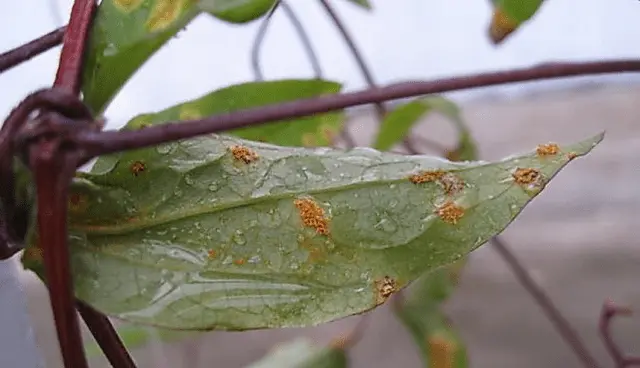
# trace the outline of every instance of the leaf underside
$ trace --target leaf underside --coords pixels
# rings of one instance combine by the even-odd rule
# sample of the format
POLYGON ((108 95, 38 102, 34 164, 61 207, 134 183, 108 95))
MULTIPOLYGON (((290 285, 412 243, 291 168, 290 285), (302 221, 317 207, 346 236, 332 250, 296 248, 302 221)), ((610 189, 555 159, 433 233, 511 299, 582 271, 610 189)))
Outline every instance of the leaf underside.
MULTIPOLYGON (((69 243, 76 296, 107 315, 134 322, 174 329, 221 329, 238 330, 315 325, 366 311, 386 301, 388 296, 427 272, 457 260, 503 230, 523 208, 570 159, 587 153, 602 139, 602 135, 563 148, 548 157, 533 153, 493 163, 453 163, 436 157, 399 155, 361 148, 345 152, 327 148, 285 148, 227 137, 210 135, 145 149, 125 152, 113 159, 107 156, 98 159, 102 172, 79 173, 72 185, 69 207, 69 243), (516 168, 538 169, 540 175, 535 183, 522 186, 513 181, 516 168), (423 171, 437 170, 441 175, 439 180, 416 184, 408 178, 423 171)), ((24 265, 42 276, 42 262, 33 239, 23 257, 24 265)))

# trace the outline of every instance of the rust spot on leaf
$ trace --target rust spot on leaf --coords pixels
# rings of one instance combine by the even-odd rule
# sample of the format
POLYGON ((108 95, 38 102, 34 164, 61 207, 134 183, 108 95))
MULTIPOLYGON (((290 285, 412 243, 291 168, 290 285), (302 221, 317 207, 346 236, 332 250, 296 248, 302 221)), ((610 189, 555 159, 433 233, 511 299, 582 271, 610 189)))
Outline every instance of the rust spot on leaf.
POLYGON ((245 264, 245 262, 246 262, 244 258, 240 258, 235 260, 232 262, 236 265, 240 265, 238 266, 245 264))
POLYGON ((574 152, 569 152, 567 155, 568 160, 572 160, 576 158, 577 156, 578 158, 578 154, 574 152))
POLYGON ((132 172, 134 176, 137 176, 144 171, 145 171, 146 167, 144 163, 141 161, 135 161, 130 167, 130 171, 132 172))
POLYGON ((217 251, 212 249, 208 251, 208 258, 211 259, 215 259, 217 256, 217 251))
POLYGON ((376 279, 374 283, 376 291, 376 304, 379 305, 385 302, 392 294, 398 290, 398 286, 396 280, 388 276, 385 276, 381 279, 377 280, 376 279))
POLYGON ((69 198, 68 204, 68 208, 70 212, 82 212, 87 208, 88 202, 87 198, 85 195, 78 193, 70 193, 69 198))
POLYGON ((438 207, 435 212, 444 222, 451 224, 455 224, 464 216, 465 212, 464 208, 450 201, 448 201, 438 207))
POLYGON ((146 23, 146 28, 151 32, 161 31, 168 28, 179 19, 183 12, 189 5, 192 0, 156 0, 153 9, 151 9, 149 18, 146 23))
POLYGON ((435 335, 427 336, 427 349, 429 353, 431 367, 442 368, 454 368, 455 354, 458 348, 456 343, 443 336, 435 335))
POLYGON ((515 182, 519 185, 532 185, 530 184, 536 185, 540 183, 541 178, 541 174, 537 169, 529 168, 517 168, 512 175, 515 182))
POLYGON ((311 198, 299 198, 294 201, 294 205, 298 210, 302 221, 305 226, 315 229, 318 234, 325 235, 329 235, 328 220, 326 217, 324 209, 311 198))
POLYGON ((259 158, 258 154, 252 150, 246 147, 238 145, 229 147, 229 149, 232 154, 236 160, 242 161, 247 164, 251 163, 255 161, 259 158))
POLYGON ((550 144, 542 144, 537 146, 536 151, 537 155, 540 156, 545 156, 556 155, 560 150, 559 146, 557 144, 553 143, 548 143, 550 144))
POLYGON ((113 0, 113 3, 115 7, 119 10, 123 12, 128 13, 134 10, 140 6, 142 4, 143 0, 113 0))
POLYGON ((441 178, 445 173, 442 171, 421 171, 420 173, 409 176, 409 180, 413 183, 415 184, 419 184, 436 181, 437 180, 441 178))
POLYGON ((438 178, 438 183, 442 186, 444 190, 447 195, 453 195, 458 193, 464 189, 464 181, 459 177, 452 173, 447 173, 438 178))

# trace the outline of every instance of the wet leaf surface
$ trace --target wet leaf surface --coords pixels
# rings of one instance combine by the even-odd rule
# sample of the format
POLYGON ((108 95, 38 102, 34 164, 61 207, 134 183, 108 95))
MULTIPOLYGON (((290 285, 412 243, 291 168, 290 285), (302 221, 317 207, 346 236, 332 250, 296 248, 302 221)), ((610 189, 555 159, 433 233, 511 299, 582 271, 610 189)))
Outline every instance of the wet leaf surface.
MULTIPOLYGON (((73 183, 69 206, 70 252, 77 296, 105 314, 134 322, 176 329, 245 329, 314 325, 366 311, 386 301, 390 295, 427 272, 456 261, 504 229, 570 159, 587 153, 602 139, 601 135, 574 145, 559 147, 550 155, 533 153, 492 163, 454 163, 436 157, 396 155, 366 148, 343 151, 326 148, 286 148, 228 137, 210 135, 98 159, 99 171, 80 173, 73 183)), ((43 275, 35 238, 23 258, 25 266, 43 275)), ((140 127, 134 120, 127 129, 140 127)))

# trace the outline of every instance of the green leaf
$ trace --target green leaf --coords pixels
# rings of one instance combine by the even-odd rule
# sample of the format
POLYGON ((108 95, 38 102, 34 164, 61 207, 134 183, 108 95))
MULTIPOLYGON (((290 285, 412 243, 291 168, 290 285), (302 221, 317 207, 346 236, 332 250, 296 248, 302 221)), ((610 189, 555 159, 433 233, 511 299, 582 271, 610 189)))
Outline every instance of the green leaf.
MULTIPOLYGON (((602 139, 601 135, 571 146, 557 147, 553 155, 527 154, 492 163, 480 162, 453 163, 437 157, 400 155, 361 148, 345 152, 328 148, 285 148, 222 136, 210 135, 119 154, 110 169, 92 173, 78 173, 72 184, 69 207, 69 244, 76 296, 107 315, 134 322, 174 329, 225 329, 234 330, 315 325, 370 310, 388 299, 389 295, 436 267, 454 262, 502 231, 557 172, 573 158, 587 153, 602 139)), ((43 277, 37 239, 31 239, 23 257, 24 265, 43 277)), ((128 124, 127 129, 140 127, 135 121, 128 124)))
POLYGON ((98 114, 103 112, 122 87, 138 69, 165 43, 192 20, 199 12, 191 0, 103 0, 99 6, 93 24, 85 58, 82 90, 84 101, 98 114))
POLYGON ((453 161, 462 160, 473 160, 478 152, 469 131, 465 125, 460 112, 456 104, 447 99, 440 96, 431 96, 424 98, 418 99, 398 107, 389 113, 382 123, 374 147, 380 150, 387 150, 400 141, 409 134, 411 128, 428 114, 433 112, 441 114, 448 118, 455 125, 459 135, 459 140, 458 147, 452 153, 453 161))
POLYGON ((198 7, 202 10, 209 13, 217 18, 228 22, 237 23, 244 23, 252 21, 264 15, 272 8, 276 1, 277 0, 198 0, 198 7))
MULTIPOLYGON (((134 125, 147 124, 156 124, 172 120, 180 120, 197 119, 216 114, 228 113, 239 110, 271 104, 285 102, 303 98, 310 98, 330 94, 335 94, 341 90, 341 85, 334 82, 314 79, 312 80, 285 80, 261 82, 250 82, 228 87, 215 91, 197 99, 171 107, 155 114, 147 114, 136 117, 134 125)), ((342 112, 319 114, 290 121, 275 122, 258 126, 233 130, 226 133, 242 138, 286 146, 326 146, 332 144, 332 138, 338 134, 344 123, 344 116, 342 112)))
POLYGON ((342 348, 334 346, 323 348, 315 346, 307 339, 301 338, 279 346, 261 360, 246 367, 249 368, 346 368, 348 361, 346 353, 342 348))
POLYGON ((524 23, 531 19, 539 9, 544 0, 529 0, 525 1, 519 0, 492 0, 494 10, 489 29, 489 34, 490 38, 494 44, 499 44, 516 30, 524 23))
POLYGON ((364 8, 368 10, 369 10, 373 9, 368 0, 347 0, 349 1, 364 8))
POLYGON ((403 301, 398 301, 394 308, 394 312, 413 336, 422 354, 426 367, 451 367, 462 368, 467 366, 466 350, 464 344, 451 323, 441 309, 441 305, 451 294, 457 283, 460 271, 465 263, 465 258, 455 263, 438 269, 419 278, 410 288, 411 295, 403 301))

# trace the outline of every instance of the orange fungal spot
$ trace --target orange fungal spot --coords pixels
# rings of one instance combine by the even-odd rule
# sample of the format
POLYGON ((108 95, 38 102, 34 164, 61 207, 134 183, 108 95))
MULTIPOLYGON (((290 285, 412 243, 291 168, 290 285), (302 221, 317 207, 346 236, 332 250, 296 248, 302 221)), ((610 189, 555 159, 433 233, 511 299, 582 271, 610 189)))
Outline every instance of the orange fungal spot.
POLYGON ((384 276, 383 278, 375 281, 374 283, 376 291, 376 304, 379 305, 385 302, 392 294, 398 290, 398 286, 396 280, 388 276, 384 276))
POLYGON ((244 258, 240 258, 235 260, 232 262, 236 265, 241 265, 245 264, 245 260, 244 258))
POLYGON ((325 235, 329 235, 328 221, 325 217, 325 210, 311 198, 299 198, 294 201, 294 205, 298 210, 302 221, 305 226, 315 229, 318 234, 325 235))
POLYGON ((144 163, 141 161, 135 161, 130 167, 130 171, 132 172, 134 176, 137 176, 144 171, 145 171, 146 167, 144 163))
POLYGON ((574 152, 569 152, 567 155, 568 160, 572 160, 576 158, 577 156, 578 158, 578 154, 574 152))
POLYGON ((131 12, 137 8, 142 4, 143 0, 113 0, 112 2, 116 8, 121 11, 127 13, 131 12))
POLYGON ((255 161, 259 158, 258 154, 252 150, 246 147, 238 145, 236 145, 229 148, 230 151, 236 160, 242 161, 247 164, 251 163, 255 161))
POLYGON ((454 368, 455 354, 458 349, 457 344, 454 342, 442 336, 437 335, 427 336, 427 348, 431 361, 433 367, 444 368, 454 368))
POLYGON ((556 155, 560 150, 559 146, 557 144, 553 143, 548 143, 550 144, 542 144, 537 146, 536 151, 537 155, 539 156, 543 156, 556 155))
POLYGON ((208 251, 208 258, 211 259, 215 259, 217 256, 217 251, 212 249, 208 251))
POLYGON ((155 0, 155 6, 150 10, 150 15, 146 23, 146 28, 152 32, 161 31, 170 27, 179 19, 183 12, 189 5, 188 3, 193 0, 155 0))
POLYGON ((512 175, 516 183, 520 185, 528 185, 535 184, 533 185, 539 184, 542 178, 540 173, 537 169, 529 168, 517 168, 512 175))
POLYGON ((436 214, 445 222, 451 224, 455 224, 464 216, 465 212, 464 208, 450 201, 447 201, 436 209, 436 214))
POLYGON ((409 180, 413 183, 415 184, 419 184, 436 181, 437 180, 441 178, 445 173, 441 171, 421 171, 420 173, 409 176, 409 180))

